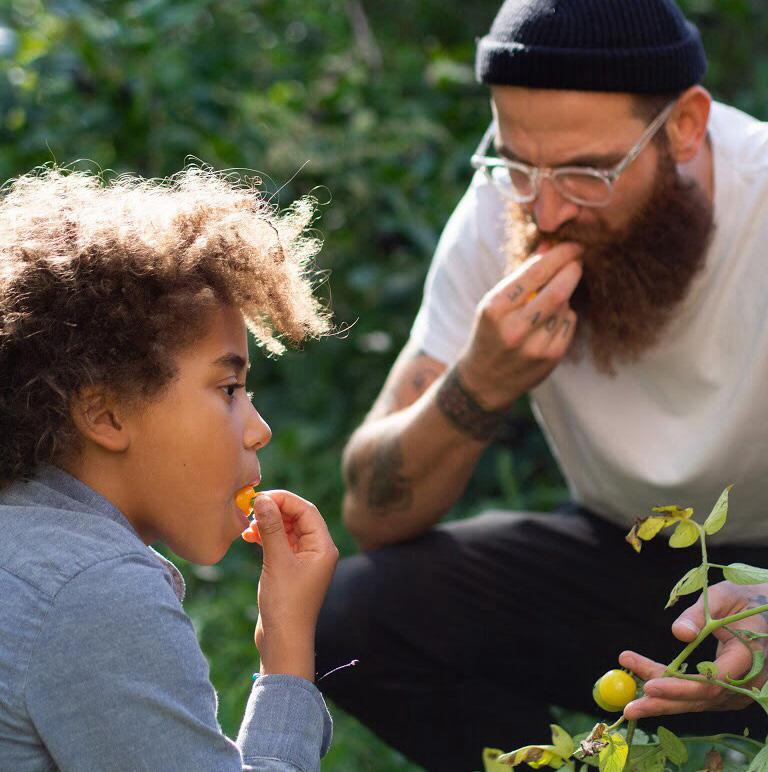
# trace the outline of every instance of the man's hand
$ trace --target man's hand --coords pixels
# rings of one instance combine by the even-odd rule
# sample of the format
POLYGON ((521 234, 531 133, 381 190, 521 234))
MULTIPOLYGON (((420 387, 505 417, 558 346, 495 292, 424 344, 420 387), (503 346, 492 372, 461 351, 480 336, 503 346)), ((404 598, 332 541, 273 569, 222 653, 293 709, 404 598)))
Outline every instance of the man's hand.
POLYGON ((338 551, 332 540, 325 522, 313 504, 287 491, 275 490, 255 497, 254 509, 264 553, 258 592, 259 617, 255 633, 255 641, 260 653, 262 674, 275 673, 295 675, 314 681, 314 639, 317 617, 338 559, 338 551))
MULTIPOLYGON (((623 712, 629 720, 661 715, 707 711, 741 709, 753 703, 750 699, 713 684, 700 683, 664 676, 665 666, 632 651, 624 651, 619 658, 619 663, 646 681, 645 696, 628 704, 623 712)), ((722 582, 709 588, 708 597, 711 616, 717 619, 768 603, 768 584, 747 586, 722 582)), ((752 657, 744 644, 722 627, 712 633, 718 640, 715 664, 718 668, 718 678, 741 678, 751 669, 752 657)), ((680 641, 691 642, 705 625, 703 600, 701 596, 696 603, 680 615, 672 625, 672 632, 680 641)), ((768 613, 762 613, 744 619, 732 625, 736 629, 747 629, 763 633, 768 631, 768 613)), ((747 684, 747 688, 754 686, 760 687, 768 678, 765 670, 747 684)), ((750 642, 749 646, 766 648, 768 639, 760 639, 750 642)))
POLYGON ((578 257, 582 249, 574 243, 561 243, 542 253, 535 254, 513 273, 503 279, 484 297, 479 306, 470 342, 458 363, 458 371, 465 386, 482 407, 488 410, 502 409, 544 379, 564 356, 573 338, 577 317, 569 305, 569 300, 581 277, 582 269, 578 257))

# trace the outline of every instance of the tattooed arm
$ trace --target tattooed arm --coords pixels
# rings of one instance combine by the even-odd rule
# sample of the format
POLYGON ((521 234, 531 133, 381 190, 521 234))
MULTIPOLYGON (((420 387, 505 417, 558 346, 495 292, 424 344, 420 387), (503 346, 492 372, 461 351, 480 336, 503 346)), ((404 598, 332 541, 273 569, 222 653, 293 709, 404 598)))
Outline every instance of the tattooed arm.
POLYGON ((450 373, 444 364, 409 345, 401 353, 377 400, 362 426, 353 434, 345 450, 343 466, 346 488, 344 507, 345 524, 363 548, 371 548, 415 536, 437 522, 460 495, 488 440, 476 439, 471 436, 471 426, 465 431, 446 417, 437 403, 439 392, 449 393, 450 373))
POLYGON ((461 494, 484 448, 502 426, 512 402, 548 375, 565 354, 574 334, 576 316, 567 303, 581 275, 576 245, 562 244, 535 258, 504 279, 483 298, 477 310, 467 346, 451 369, 408 344, 397 360, 382 391, 362 426, 352 435, 344 454, 345 493, 344 522, 364 549, 411 538, 432 526, 447 512, 461 494))
MULTIPOLYGON (((663 677, 665 666, 634 652, 628 651, 621 654, 619 662, 644 679, 649 679, 645 688, 645 696, 629 704, 625 710, 625 716, 630 719, 637 719, 651 716, 705 711, 738 709, 753 704, 750 699, 713 685, 663 677)), ((707 594, 712 618, 721 618, 748 609, 768 604, 768 584, 745 586, 724 581, 712 586, 707 594)), ((749 671, 753 659, 743 643, 723 628, 712 634, 718 639, 716 661, 719 677, 741 678, 749 671)), ((691 642, 705 624, 702 597, 679 616, 672 625, 672 632, 680 641, 691 642)), ((742 620, 733 627, 763 633, 768 632, 768 613, 760 613, 742 620)), ((768 678, 764 669, 748 685, 760 687, 768 678)), ((760 646, 768 654, 767 639, 760 638, 749 644, 754 647, 760 646)))

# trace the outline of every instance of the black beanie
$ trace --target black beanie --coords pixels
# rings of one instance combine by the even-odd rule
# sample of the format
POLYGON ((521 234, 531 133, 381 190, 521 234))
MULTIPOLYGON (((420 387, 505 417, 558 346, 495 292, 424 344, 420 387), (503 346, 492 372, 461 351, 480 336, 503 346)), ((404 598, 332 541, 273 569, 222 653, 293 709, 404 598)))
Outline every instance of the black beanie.
POLYGON ((706 59, 698 29, 686 20, 673 0, 506 0, 495 18, 490 33, 479 40, 476 59, 476 76, 482 83, 525 87, 654 94, 678 92, 700 82, 706 70, 706 59))

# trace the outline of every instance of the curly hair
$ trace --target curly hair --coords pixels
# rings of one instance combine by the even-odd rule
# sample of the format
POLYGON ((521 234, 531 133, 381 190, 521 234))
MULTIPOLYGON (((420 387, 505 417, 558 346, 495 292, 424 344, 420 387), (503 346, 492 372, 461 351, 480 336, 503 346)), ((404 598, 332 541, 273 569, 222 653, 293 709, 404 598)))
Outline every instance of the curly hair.
POLYGON ((275 355, 284 349, 281 338, 295 344, 330 331, 329 314, 314 296, 310 265, 321 244, 306 233, 314 214, 313 200, 305 197, 281 213, 256 188, 233 175, 192 167, 161 181, 123 175, 107 182, 101 174, 43 168, 5 184, 0 201, 0 485, 32 475, 41 463, 57 463, 79 447, 79 437, 70 418, 70 401, 83 387, 99 384, 126 398, 149 398, 160 393, 176 374, 172 357, 204 331, 209 311, 220 302, 239 308, 258 343, 275 355))

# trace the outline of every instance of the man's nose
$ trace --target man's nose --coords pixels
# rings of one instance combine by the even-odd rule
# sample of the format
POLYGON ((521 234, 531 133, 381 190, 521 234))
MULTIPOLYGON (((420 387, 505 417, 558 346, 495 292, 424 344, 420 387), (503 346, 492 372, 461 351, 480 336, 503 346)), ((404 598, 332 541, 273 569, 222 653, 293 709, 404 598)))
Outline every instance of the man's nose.
POLYGON ((557 190, 550 179, 545 178, 540 181, 538 195, 529 205, 529 210, 539 231, 546 233, 556 232, 558 228, 576 217, 579 211, 579 206, 566 198, 557 190))
POLYGON ((257 450, 267 445, 271 438, 272 432, 269 426, 259 413, 254 406, 251 405, 249 417, 244 434, 244 444, 247 449, 257 450))

